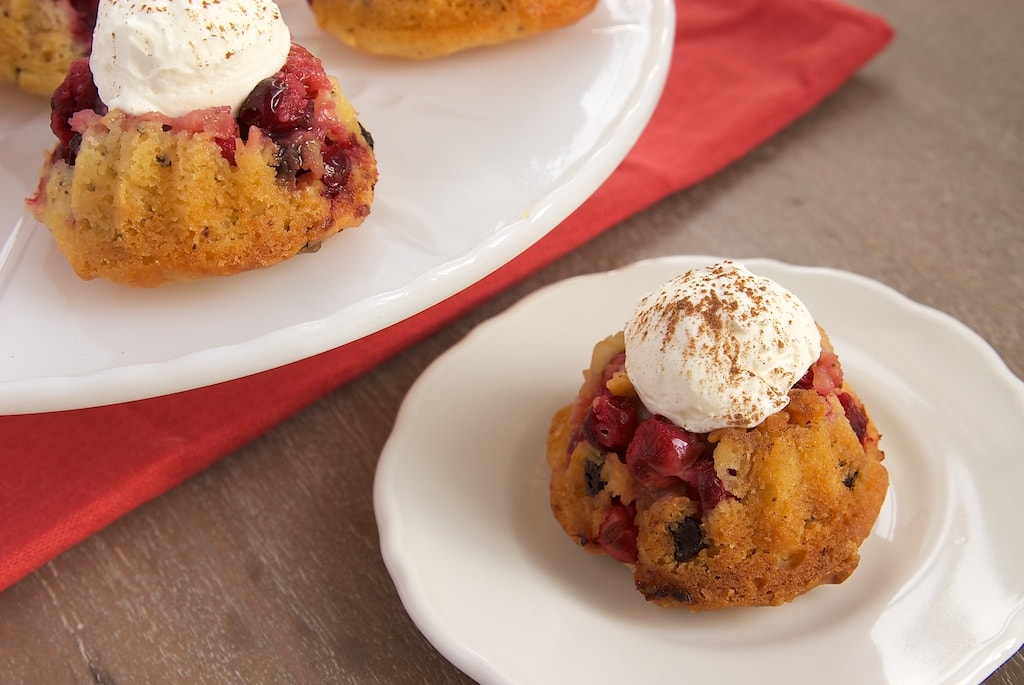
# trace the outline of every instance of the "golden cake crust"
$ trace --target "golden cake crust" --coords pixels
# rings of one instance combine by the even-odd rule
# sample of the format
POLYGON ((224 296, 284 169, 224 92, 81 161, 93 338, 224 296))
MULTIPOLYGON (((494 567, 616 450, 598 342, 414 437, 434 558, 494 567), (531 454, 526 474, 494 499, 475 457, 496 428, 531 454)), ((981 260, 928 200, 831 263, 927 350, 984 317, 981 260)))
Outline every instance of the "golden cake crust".
POLYGON ((76 38, 75 29, 77 19, 68 3, 49 0, 0 0, 0 79, 35 94, 49 96, 62 81, 71 62, 76 58, 87 54, 89 46, 76 38))
POLYGON ((318 24, 325 30, 352 47, 373 54, 416 59, 434 58, 468 49, 503 43, 565 27, 580 20, 594 9, 598 0, 377 0, 371 3, 360 0, 311 0, 310 4, 318 24))
MULTIPOLYGON (((550 494, 553 513, 565 531, 589 552, 603 553, 599 540, 602 523, 616 500, 635 508, 637 558, 630 564, 637 589, 649 600, 659 605, 684 607, 694 611, 783 604, 821 584, 844 582, 859 564, 859 547, 873 527, 888 489, 888 474, 882 463, 878 430, 868 415, 862 440, 852 427, 839 397, 864 407, 846 383, 825 396, 813 389, 793 389, 789 405, 753 429, 726 428, 707 435, 713 449, 714 471, 730 496, 706 512, 680 488, 656 489, 640 485, 616 454, 602 455, 585 440, 573 442, 594 391, 596 381, 612 353, 621 349, 621 335, 599 344, 577 401, 559 410, 552 419, 547 441, 547 460, 551 469, 550 494), (699 526, 700 550, 684 560, 678 559, 676 530, 681 525, 699 526), (600 465, 600 492, 592 493, 595 461, 600 465)), ((623 371, 612 380, 620 394, 631 392, 623 371)), ((823 335, 823 349, 830 354, 833 348, 823 335)))
POLYGON ((351 133, 354 147, 348 180, 342 192, 329 198, 322 183, 309 174, 291 182, 276 177, 276 145, 256 128, 245 142, 235 139, 233 165, 212 133, 173 129, 163 118, 132 117, 115 110, 89 123, 73 166, 56 159, 44 164, 39 194, 29 204, 36 218, 47 226, 77 274, 84 279, 101 277, 124 285, 150 287, 169 282, 230 275, 275 264, 304 251, 315 250, 322 241, 344 229, 361 224, 369 212, 377 176, 376 162, 355 113, 334 80, 332 96, 338 118, 351 133))

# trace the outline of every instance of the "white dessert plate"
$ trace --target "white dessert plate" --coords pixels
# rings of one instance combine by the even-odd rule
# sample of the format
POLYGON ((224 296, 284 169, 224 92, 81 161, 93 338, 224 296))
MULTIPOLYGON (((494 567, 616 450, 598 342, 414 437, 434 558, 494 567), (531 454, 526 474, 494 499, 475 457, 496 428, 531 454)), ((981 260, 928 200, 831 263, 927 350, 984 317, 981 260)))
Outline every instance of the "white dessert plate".
POLYGON ((583 553, 554 521, 548 505, 545 435, 553 411, 574 398, 595 342, 621 328, 641 295, 684 270, 716 261, 711 257, 674 257, 642 262, 614 272, 573 278, 538 291, 475 330, 431 365, 409 391, 379 462, 373 493, 383 556, 403 602, 419 629, 446 658, 474 679, 487 684, 662 682, 933 685, 979 683, 1024 643, 1024 549, 1021 542, 1024 423, 1024 385, 981 338, 951 317, 913 302, 884 285, 849 273, 762 260, 743 260, 753 272, 776 279, 803 299, 830 335, 849 379, 879 424, 892 486, 872 534, 863 544, 861 565, 845 584, 820 587, 784 606, 696 614, 650 606, 634 588, 627 568, 609 558, 583 553))
POLYGON ((305 0, 279 2, 295 39, 321 57, 329 73, 335 74, 375 140, 380 179, 371 215, 364 225, 328 240, 317 254, 299 256, 268 270, 145 291, 77 278, 44 228, 25 212, 24 199, 35 191, 44 151, 52 147, 46 101, 1 85, 0 155, 0 414, 26 413, 102 405, 186 390, 266 370, 340 346, 413 315, 473 284, 526 249, 574 210, 606 179, 628 152, 652 114, 667 76, 675 25, 673 0, 601 0, 594 12, 576 25, 539 37, 423 63, 357 54, 317 28, 305 0))

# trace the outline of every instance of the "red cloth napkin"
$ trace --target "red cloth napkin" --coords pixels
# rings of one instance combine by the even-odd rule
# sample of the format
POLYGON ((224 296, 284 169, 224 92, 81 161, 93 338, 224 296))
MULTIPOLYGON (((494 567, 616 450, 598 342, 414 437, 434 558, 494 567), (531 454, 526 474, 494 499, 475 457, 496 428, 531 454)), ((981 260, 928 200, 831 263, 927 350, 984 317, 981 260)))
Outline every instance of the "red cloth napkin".
POLYGON ((420 314, 373 335, 312 358, 260 374, 188 392, 107 407, 46 414, 0 417, 0 591, 67 549, 139 505, 187 479, 342 384, 354 378, 455 319, 483 301, 636 212, 720 170, 798 118, 832 92, 889 42, 894 32, 882 18, 828 0, 677 0, 677 34, 667 85, 650 124, 623 163, 584 205, 529 250, 480 282, 420 314))

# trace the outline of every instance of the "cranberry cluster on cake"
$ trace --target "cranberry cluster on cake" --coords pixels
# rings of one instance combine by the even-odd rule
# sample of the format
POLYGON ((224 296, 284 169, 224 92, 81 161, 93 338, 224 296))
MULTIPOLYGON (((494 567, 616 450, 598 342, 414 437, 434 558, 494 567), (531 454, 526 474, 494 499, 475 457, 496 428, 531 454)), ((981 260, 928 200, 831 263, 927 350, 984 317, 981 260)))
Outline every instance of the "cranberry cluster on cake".
POLYGON ((224 1, 210 5, 199 0, 101 0, 99 21, 117 27, 127 18, 145 25, 110 29, 111 43, 100 45, 99 30, 91 57, 75 60, 52 98, 51 128, 58 140, 43 166, 39 188, 28 204, 35 217, 46 225, 77 274, 84 279, 103 278, 125 285, 146 287, 236 273, 271 266, 302 252, 316 251, 321 242, 344 229, 360 225, 370 211, 377 174, 372 140, 334 78, 327 75, 318 59, 291 39, 273 2, 224 1), (273 30, 260 25, 239 36, 233 32, 246 21, 255 23, 264 13, 273 30), (138 44, 154 45, 169 36, 178 40, 138 55, 138 44), (199 18, 189 35, 183 12, 199 18), (134 38, 144 29, 149 31, 149 44, 134 38), (209 16, 217 8, 228 17, 209 16))
POLYGON ((98 0, 0 0, 0 81, 10 83, 32 93, 48 97, 63 79, 72 61, 89 53, 96 17, 98 0))
POLYGON ((583 549, 608 555, 632 568, 636 587, 650 602, 697 611, 783 604, 824 583, 843 583, 858 566, 860 546, 872 529, 889 487, 876 425, 847 381, 828 338, 793 294, 729 261, 686 273, 645 298, 625 330, 597 343, 576 400, 555 413, 548 435, 551 507, 560 525, 583 549))
POLYGON ((431 59, 466 50, 504 43, 556 30, 574 24, 594 10, 598 0, 373 0, 308 0, 317 22, 323 29, 351 47, 371 54, 414 59, 431 59))

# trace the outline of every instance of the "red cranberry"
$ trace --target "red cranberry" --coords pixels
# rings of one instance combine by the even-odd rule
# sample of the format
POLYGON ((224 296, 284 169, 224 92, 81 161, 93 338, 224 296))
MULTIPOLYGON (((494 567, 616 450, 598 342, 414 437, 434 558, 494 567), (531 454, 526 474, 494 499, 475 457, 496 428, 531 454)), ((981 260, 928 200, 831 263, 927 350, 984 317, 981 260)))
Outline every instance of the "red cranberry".
POLYGON ((640 422, 626 451, 626 463, 635 479, 641 484, 649 488, 665 489, 678 484, 684 473, 707 449, 707 444, 703 437, 685 430, 661 416, 652 416, 640 422))
MULTIPOLYGON (((286 62, 278 73, 260 82, 240 106, 237 119, 241 137, 247 141, 252 126, 261 129, 278 145, 277 160, 277 172, 280 177, 293 180, 319 167, 323 170, 320 179, 328 196, 333 197, 343 192, 348 183, 353 164, 352 156, 357 146, 354 137, 341 135, 341 129, 328 118, 317 121, 317 103, 328 97, 334 85, 324 71, 320 60, 300 46, 293 44, 286 62), (312 160, 307 157, 312 152, 309 144, 319 140, 320 160, 312 160)), ((364 128, 363 132, 369 142, 364 128)))
POLYGON ((833 351, 822 350, 821 354, 802 377, 794 384, 794 388, 805 389, 814 389, 820 396, 826 396, 843 385, 843 373, 837 356, 833 351))
POLYGON ((637 539, 638 535, 638 530, 634 522, 636 511, 633 505, 626 505, 615 499, 599 529, 598 536, 598 543, 606 554, 623 563, 635 563, 638 557, 637 539))
POLYGON ((321 92, 330 92, 333 86, 323 67, 322 62, 315 56, 300 45, 292 44, 286 63, 282 66, 281 73, 294 75, 304 84, 306 96, 312 97, 321 92))
POLYGON ((637 404, 632 400, 611 394, 595 397, 584 419, 583 426, 583 435, 591 445, 603 451, 612 451, 622 454, 630 442, 639 422, 637 404))
POLYGON ((333 144, 326 141, 323 152, 324 173, 321 179, 329 195, 336 195, 343 190, 347 182, 351 168, 351 160, 345 147, 339 144, 333 144))
POLYGON ((856 402, 851 394, 844 392, 840 392, 837 396, 844 410, 845 415, 858 439, 863 444, 867 434, 867 416, 863 406, 856 402))
POLYGON ((70 119, 79 111, 92 110, 102 114, 106 109, 99 97, 89 65, 89 58, 84 57, 73 60, 63 81, 55 90, 51 98, 50 128, 59 141, 54 156, 73 165, 81 139, 80 135, 71 128, 70 119))
POLYGON ((73 30, 75 38, 80 42, 87 45, 91 45, 92 41, 92 36, 96 23, 99 0, 70 0, 70 4, 76 15, 76 24, 73 30))
POLYGON ((250 127, 255 126, 267 132, 271 137, 276 139, 296 131, 312 129, 314 120, 314 102, 306 97, 305 88, 296 75, 282 72, 259 82, 243 102, 236 117, 242 138, 247 141, 250 127))
POLYGON ((688 487, 692 499, 697 499, 700 503, 701 512, 709 512, 723 500, 734 497, 724 487, 717 474, 713 459, 709 457, 705 457, 696 461, 682 476, 688 487))

